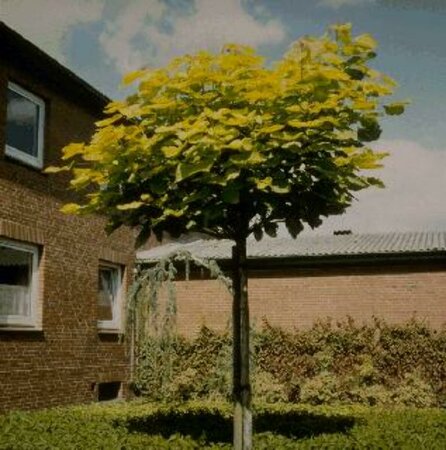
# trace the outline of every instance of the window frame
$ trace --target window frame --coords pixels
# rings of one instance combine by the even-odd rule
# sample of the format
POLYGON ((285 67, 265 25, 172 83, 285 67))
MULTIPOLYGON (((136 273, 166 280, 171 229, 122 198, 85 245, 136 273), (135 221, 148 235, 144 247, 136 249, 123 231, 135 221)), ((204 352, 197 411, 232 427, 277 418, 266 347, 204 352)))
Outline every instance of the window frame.
POLYGON ((35 245, 0 238, 0 245, 9 248, 20 251, 24 251, 32 254, 32 262, 30 282, 30 312, 29 316, 13 315, 0 315, 0 327, 29 328, 37 328, 37 315, 39 300, 39 248, 35 245))
MULTIPOLYGON (((122 328, 122 313, 123 291, 123 275, 124 271, 122 266, 118 264, 112 263, 105 261, 99 261, 97 273, 98 275, 101 268, 111 269, 116 271, 117 280, 116 299, 112 309, 112 320, 97 320, 97 326, 100 332, 121 332, 122 328)), ((98 308, 98 299, 96 296, 96 308, 98 308)), ((99 284, 97 287, 97 295, 99 292, 99 284)))
MULTIPOLYGON (((44 141, 45 119, 45 101, 41 98, 33 94, 17 84, 10 81, 7 85, 7 90, 10 90, 32 102, 33 103, 38 106, 39 110, 38 120, 37 143, 37 157, 28 154, 22 150, 9 145, 5 141, 5 155, 38 169, 42 169, 44 164, 44 141)), ((8 122, 8 117, 6 112, 6 127, 8 122)))

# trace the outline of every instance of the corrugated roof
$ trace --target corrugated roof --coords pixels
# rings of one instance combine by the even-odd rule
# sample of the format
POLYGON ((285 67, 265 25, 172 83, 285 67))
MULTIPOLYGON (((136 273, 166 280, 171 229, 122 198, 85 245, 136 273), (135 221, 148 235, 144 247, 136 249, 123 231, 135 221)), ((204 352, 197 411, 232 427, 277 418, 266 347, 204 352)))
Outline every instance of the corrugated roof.
MULTIPOLYGON (((252 259, 261 258, 324 257, 345 256, 390 255, 438 253, 446 253, 446 232, 394 232, 392 233, 362 234, 315 236, 302 235, 295 239, 287 238, 266 239, 258 242, 254 240, 248 240, 248 258, 252 259)), ((231 255, 231 249, 234 241, 226 240, 198 239, 192 242, 181 243, 177 242, 167 244, 148 250, 137 252, 137 259, 141 262, 155 262, 179 250, 183 249, 198 257, 221 260, 229 259, 231 255)))

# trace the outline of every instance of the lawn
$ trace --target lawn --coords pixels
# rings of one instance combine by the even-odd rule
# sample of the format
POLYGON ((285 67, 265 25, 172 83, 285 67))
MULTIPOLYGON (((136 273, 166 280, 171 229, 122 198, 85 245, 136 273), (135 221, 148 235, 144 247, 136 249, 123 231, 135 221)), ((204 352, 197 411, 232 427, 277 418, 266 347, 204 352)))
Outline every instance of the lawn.
MULTIPOLYGON (((192 402, 176 405, 166 405, 134 401, 50 409, 37 412, 16 412, 0 417, 0 450, 71 449, 106 450, 123 449, 230 449, 232 428, 231 415, 231 404, 192 402)), ((401 408, 396 409, 356 406, 320 407, 284 404, 256 406, 254 449, 388 449, 446 449, 446 410, 401 408)))

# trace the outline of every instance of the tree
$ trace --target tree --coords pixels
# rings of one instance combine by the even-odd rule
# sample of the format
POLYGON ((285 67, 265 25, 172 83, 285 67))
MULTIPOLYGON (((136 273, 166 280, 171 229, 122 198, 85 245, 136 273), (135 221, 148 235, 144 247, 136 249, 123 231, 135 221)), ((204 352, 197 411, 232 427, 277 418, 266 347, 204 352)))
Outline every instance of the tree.
POLYGON ((249 328, 246 240, 250 234, 261 240, 263 233, 275 237, 279 223, 283 223, 294 239, 307 223, 312 228, 320 225, 323 217, 344 212, 354 199, 354 192, 372 186, 382 186, 380 179, 366 175, 362 170, 378 168, 385 154, 374 151, 366 145, 380 136, 379 118, 385 114, 394 115, 403 113, 404 103, 381 105, 380 98, 391 94, 395 85, 391 79, 369 67, 368 62, 375 57, 375 42, 369 35, 351 36, 351 25, 337 25, 320 38, 307 37, 296 42, 282 59, 270 68, 251 48, 228 44, 220 54, 198 53, 177 58, 164 68, 137 71, 124 78, 125 83, 140 82, 136 93, 125 100, 112 102, 105 108, 106 118, 96 123, 96 132, 89 143, 73 143, 63 149, 63 158, 68 164, 48 171, 68 170, 72 173, 71 185, 74 189, 85 193, 83 204, 66 204, 62 211, 78 214, 99 213, 108 216, 108 232, 126 224, 138 228, 140 243, 154 233, 159 239, 165 231, 174 236, 195 231, 233 240, 234 295, 233 308, 234 356, 235 449, 251 449, 251 393, 249 379, 249 328))

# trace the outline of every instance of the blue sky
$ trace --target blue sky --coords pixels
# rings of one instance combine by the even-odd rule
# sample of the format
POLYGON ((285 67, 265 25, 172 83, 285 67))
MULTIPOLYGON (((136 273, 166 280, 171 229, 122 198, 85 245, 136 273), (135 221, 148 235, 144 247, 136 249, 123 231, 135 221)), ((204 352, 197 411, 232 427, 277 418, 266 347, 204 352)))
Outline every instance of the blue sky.
POLYGON ((138 0, 0 0, 0 18, 97 88, 111 97, 123 97, 125 92, 118 88, 122 74, 142 66, 156 67, 165 63, 173 56, 202 49, 218 51, 225 42, 237 42, 251 45, 271 60, 278 59, 293 41, 304 34, 321 35, 329 24, 351 21, 355 34, 370 33, 379 41, 378 57, 373 64, 378 69, 392 76, 400 85, 395 97, 412 101, 411 105, 404 116, 386 119, 382 137, 375 147, 391 152, 380 174, 388 188, 384 190, 373 190, 359 194, 357 204, 343 217, 328 220, 322 231, 330 231, 334 228, 350 228, 354 231, 372 231, 446 229, 446 209, 444 199, 446 188, 446 0, 138 0))

